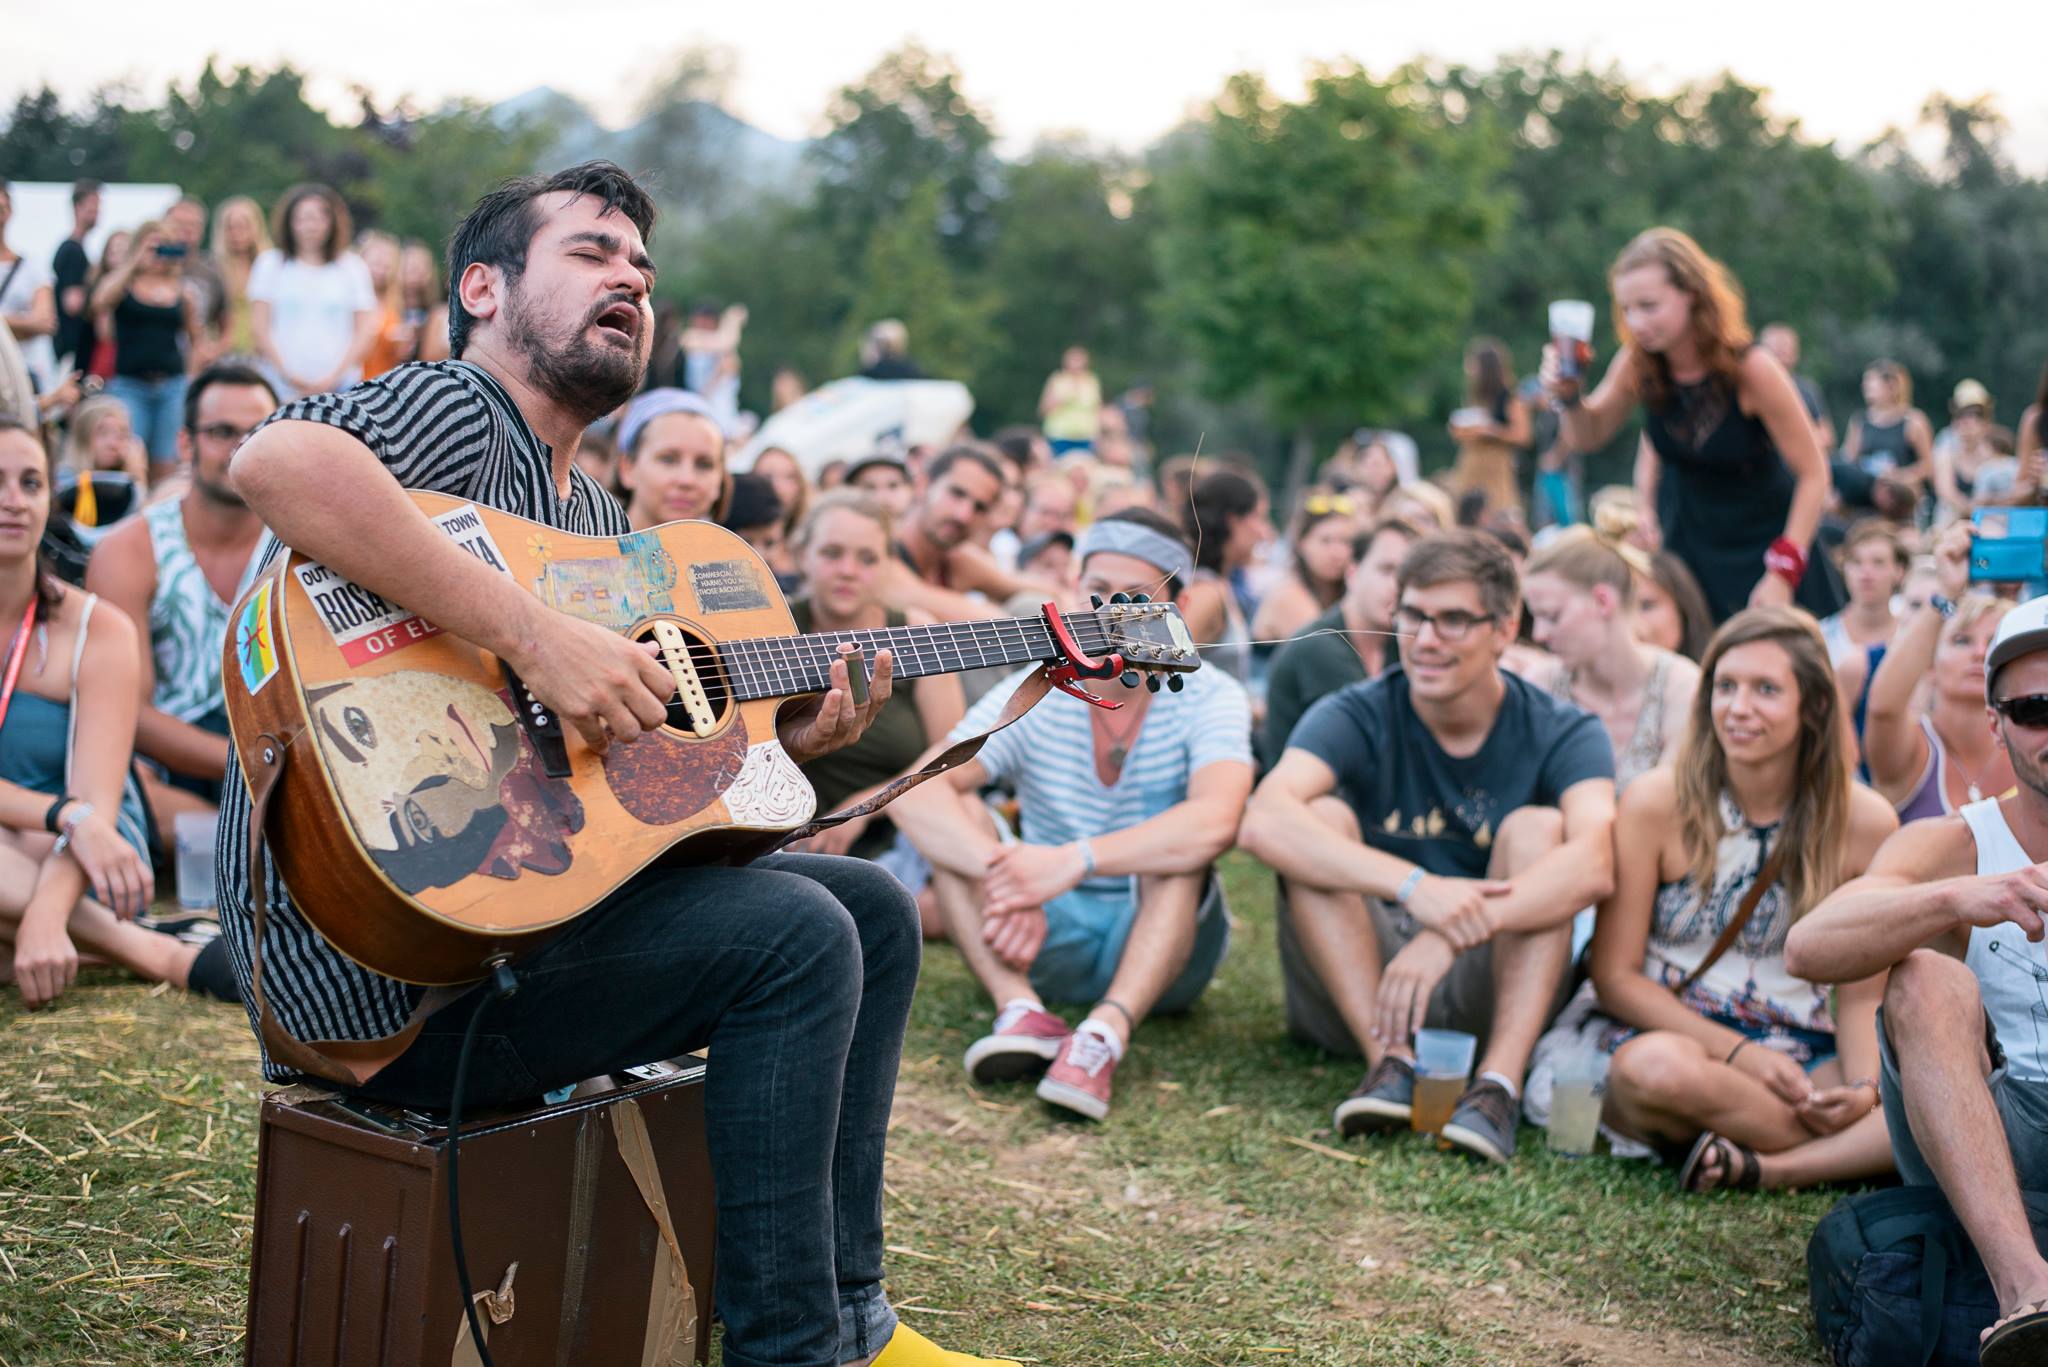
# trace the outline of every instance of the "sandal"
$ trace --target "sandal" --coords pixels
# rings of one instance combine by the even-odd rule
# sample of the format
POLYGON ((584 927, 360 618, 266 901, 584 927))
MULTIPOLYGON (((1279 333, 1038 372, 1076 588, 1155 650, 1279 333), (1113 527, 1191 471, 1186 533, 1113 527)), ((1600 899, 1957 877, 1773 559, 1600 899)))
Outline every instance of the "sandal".
POLYGON ((1761 1184, 1761 1165, 1757 1154, 1753 1149, 1707 1130, 1695 1142, 1678 1174, 1677 1183, 1681 1192, 1700 1195, 1709 1190, 1756 1190, 1761 1184), (1697 1181, 1706 1155, 1718 1151, 1722 1156, 1723 1180, 1716 1188, 1704 1188, 1697 1181))
POLYGON ((1980 1367, 2029 1367, 2048 1359, 2048 1301, 2038 1301, 2019 1308, 1988 1331, 1980 1343, 1980 1367))

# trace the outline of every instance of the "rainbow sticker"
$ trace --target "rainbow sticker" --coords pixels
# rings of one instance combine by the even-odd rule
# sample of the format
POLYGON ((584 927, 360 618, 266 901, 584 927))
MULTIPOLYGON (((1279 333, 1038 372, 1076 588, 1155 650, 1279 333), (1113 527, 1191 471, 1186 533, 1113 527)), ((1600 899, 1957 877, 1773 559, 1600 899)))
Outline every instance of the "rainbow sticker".
POLYGON ((270 612, 273 580, 265 579, 243 606, 235 624, 235 651, 242 681, 248 693, 253 696, 279 672, 278 657, 272 632, 270 612))

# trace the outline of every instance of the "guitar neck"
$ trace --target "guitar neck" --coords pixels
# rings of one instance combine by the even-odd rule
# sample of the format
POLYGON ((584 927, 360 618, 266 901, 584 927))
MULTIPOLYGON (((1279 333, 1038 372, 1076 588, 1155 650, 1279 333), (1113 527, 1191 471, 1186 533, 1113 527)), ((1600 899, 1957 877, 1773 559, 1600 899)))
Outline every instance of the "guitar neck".
MULTIPOLYGON (((1062 654, 1043 618, 1029 617, 740 639, 718 643, 718 654, 736 697, 743 701, 817 693, 829 688, 829 669, 845 644, 858 645, 870 664, 876 652, 891 651, 894 677, 899 680, 1061 659, 1062 654)), ((1103 627, 1094 613, 1063 615, 1078 646, 1092 656, 1108 650, 1103 627)))

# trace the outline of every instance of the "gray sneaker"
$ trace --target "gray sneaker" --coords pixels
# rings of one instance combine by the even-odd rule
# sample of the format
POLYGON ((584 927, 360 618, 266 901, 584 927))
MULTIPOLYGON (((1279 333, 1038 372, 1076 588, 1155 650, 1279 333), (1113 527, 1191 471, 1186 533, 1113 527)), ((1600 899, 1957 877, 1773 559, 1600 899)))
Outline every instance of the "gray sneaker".
POLYGON ((1408 1128, 1411 1122, 1415 1075, 1411 1062, 1394 1056, 1385 1056, 1365 1077, 1357 1089, 1335 1109, 1333 1123, 1339 1134, 1347 1138, 1367 1133, 1408 1128))
POLYGON ((1516 1132, 1520 1109, 1519 1101, 1497 1082, 1483 1079, 1465 1092, 1441 1133, 1441 1139, 1474 1156, 1505 1165, 1512 1160, 1516 1146, 1516 1132))

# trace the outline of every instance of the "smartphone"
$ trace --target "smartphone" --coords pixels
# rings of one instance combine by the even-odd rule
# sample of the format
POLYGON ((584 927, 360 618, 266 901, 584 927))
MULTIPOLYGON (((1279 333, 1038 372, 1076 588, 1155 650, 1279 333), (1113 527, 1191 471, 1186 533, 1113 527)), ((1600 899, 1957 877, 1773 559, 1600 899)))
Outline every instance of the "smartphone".
POLYGON ((186 244, 179 242, 160 242, 155 249, 156 255, 160 258, 167 259, 184 258, 188 253, 188 249, 186 244))
POLYGON ((1968 580, 1973 583, 2010 583, 2036 581, 2048 576, 2048 508, 1982 508, 1973 513, 1968 580))

